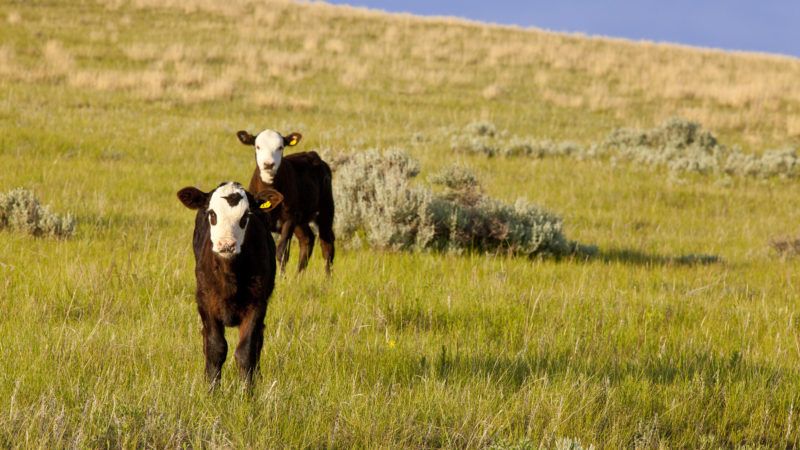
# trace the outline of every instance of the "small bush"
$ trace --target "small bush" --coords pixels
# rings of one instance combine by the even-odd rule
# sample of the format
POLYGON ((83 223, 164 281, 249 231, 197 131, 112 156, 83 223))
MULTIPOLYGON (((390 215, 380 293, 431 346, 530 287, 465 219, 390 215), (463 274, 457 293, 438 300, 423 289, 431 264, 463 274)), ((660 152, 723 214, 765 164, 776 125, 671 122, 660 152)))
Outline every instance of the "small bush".
POLYGON ((496 126, 492 122, 488 122, 476 121, 478 122, 473 122, 467 125, 464 130, 466 134, 475 136, 479 136, 494 137, 498 134, 496 126))
POLYGON ((346 160, 336 159, 336 170, 334 176, 334 195, 337 208, 336 233, 343 238, 354 238, 358 231, 363 231, 368 242, 374 247, 401 250, 442 250, 459 252, 469 250, 531 256, 544 254, 561 256, 578 253, 589 254, 597 250, 567 240, 562 233, 562 219, 522 199, 511 206, 485 196, 475 176, 464 167, 451 167, 430 177, 429 181, 442 187, 444 192, 439 194, 426 187, 416 185, 411 181, 419 172, 419 165, 402 151, 390 151, 383 154, 373 150, 349 156, 346 160))
POLYGON ((618 129, 609 134, 602 145, 614 158, 645 165, 666 167, 674 173, 726 174, 734 176, 745 176, 762 178, 775 177, 795 177, 800 175, 800 162, 795 150, 768 150, 761 155, 747 154, 737 147, 731 148, 721 145, 711 133, 705 130, 697 123, 678 118, 673 118, 650 130, 618 129))
POLYGON ((492 136, 482 135, 462 134, 464 135, 456 135, 451 138, 451 148, 455 151, 465 153, 482 154, 490 157, 496 155, 501 151, 492 136))
POLYGON ((482 154, 486 156, 502 156, 506 157, 519 156, 525 156, 539 158, 554 156, 564 156, 583 157, 590 152, 572 141, 558 143, 547 140, 538 140, 514 136, 508 137, 509 133, 505 131, 499 132, 494 124, 487 122, 474 122, 467 125, 460 133, 454 134, 451 138, 451 148, 457 152, 482 154))
POLYGON ((729 148, 719 143, 716 137, 697 123, 678 118, 673 118, 652 129, 646 130, 623 128, 615 129, 600 143, 586 148, 571 142, 557 142, 515 136, 507 137, 508 131, 499 131, 493 124, 486 122, 475 122, 467 125, 462 131, 451 136, 451 148, 458 152, 508 157, 523 156, 535 158, 556 157, 568 157, 583 159, 610 157, 613 162, 622 161, 652 167, 664 167, 674 173, 692 173, 763 178, 776 177, 791 178, 800 176, 800 158, 794 149, 768 150, 761 155, 745 153, 737 147, 729 148))
POLYGON ((767 150, 761 155, 745 154, 741 152, 735 152, 728 156, 723 169, 725 173, 742 176, 747 176, 765 178, 778 176, 779 177, 792 178, 800 175, 800 159, 794 149, 785 149, 781 150, 767 150))
POLYGON ((429 191, 411 185, 410 180, 420 172, 418 164, 401 151, 390 151, 382 155, 374 151, 353 154, 346 158, 335 158, 335 172, 333 186, 336 209, 336 234, 343 237, 352 236, 359 230, 363 230, 370 244, 379 248, 402 249, 425 248, 433 237, 433 228, 428 211, 432 199, 429 191))
POLYGON ((51 236, 61 238, 69 237, 73 234, 75 227, 75 219, 70 215, 60 216, 51 212, 49 207, 42 205, 31 191, 22 188, 18 188, 0 195, 0 229, 8 228, 14 230, 22 231, 38 237, 43 236, 51 236))
POLYGON ((431 184, 442 186, 445 190, 444 199, 462 204, 473 204, 478 202, 483 196, 481 187, 476 177, 468 168, 458 165, 453 165, 429 177, 428 180, 431 184))
POLYGON ((800 255, 800 238, 780 238, 774 239, 770 242, 770 246, 777 252, 779 256, 786 257, 795 257, 800 255))
POLYGON ((712 150, 718 146, 716 138, 707 131, 703 130, 701 126, 697 123, 678 118, 673 118, 666 121, 658 127, 648 130, 622 128, 612 131, 605 140, 603 145, 612 147, 623 148, 637 147, 666 148, 670 147, 679 148, 686 148, 692 146, 696 146, 703 149, 712 150))

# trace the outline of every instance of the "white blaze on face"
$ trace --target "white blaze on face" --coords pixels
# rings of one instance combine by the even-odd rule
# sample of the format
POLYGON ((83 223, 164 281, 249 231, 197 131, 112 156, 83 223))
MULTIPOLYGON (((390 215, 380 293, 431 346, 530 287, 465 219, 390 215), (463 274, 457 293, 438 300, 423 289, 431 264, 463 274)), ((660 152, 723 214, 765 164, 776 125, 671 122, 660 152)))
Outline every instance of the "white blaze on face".
POLYGON ((213 251, 223 257, 229 258, 240 253, 244 241, 246 228, 249 221, 249 203, 244 188, 237 183, 231 182, 222 185, 215 190, 210 198, 207 214, 210 226, 210 235, 213 251))
POLYGON ((255 138, 256 157, 256 161, 262 181, 267 184, 272 184, 279 166, 281 162, 284 145, 284 139, 280 134, 272 130, 264 130, 255 138))

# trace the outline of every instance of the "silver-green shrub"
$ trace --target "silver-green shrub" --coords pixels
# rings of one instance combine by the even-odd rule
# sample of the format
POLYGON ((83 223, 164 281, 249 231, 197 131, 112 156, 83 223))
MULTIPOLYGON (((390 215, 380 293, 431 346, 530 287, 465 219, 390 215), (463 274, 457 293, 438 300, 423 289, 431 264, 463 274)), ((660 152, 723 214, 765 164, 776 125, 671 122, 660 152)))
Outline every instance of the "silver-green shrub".
POLYGON ((398 151, 389 151, 383 154, 372 150, 359 153, 354 153, 345 159, 341 158, 336 159, 333 186, 336 209, 335 232, 342 237, 352 237, 358 230, 363 230, 369 243, 377 248, 404 249, 425 248, 433 238, 433 226, 429 212, 432 195, 430 191, 412 185, 411 181, 419 172, 419 164, 405 153, 398 151))
POLYGON ((767 150, 761 155, 745 153, 738 147, 729 148, 719 143, 716 138, 697 123, 678 118, 673 118, 650 130, 618 129, 609 134, 601 146, 615 159, 644 165, 665 167, 674 173, 722 174, 763 178, 774 177, 795 177, 800 175, 800 161, 795 150, 767 150))
POLYGON ((435 194, 431 188, 414 184, 413 179, 419 172, 419 165, 405 153, 397 151, 380 152, 371 150, 353 154, 345 160, 337 160, 333 183, 335 201, 337 209, 336 232, 342 238, 354 238, 360 230, 373 247, 400 250, 441 250, 458 252, 469 250, 531 256, 546 255, 562 256, 576 253, 589 254, 596 250, 592 247, 582 246, 565 238, 562 232, 562 219, 524 200, 519 200, 512 206, 488 197, 483 192, 474 174, 464 167, 451 167, 430 177, 429 181, 440 186, 443 192, 435 194))
POLYGON ((720 144, 714 135, 695 122, 673 117, 658 126, 647 130, 624 128, 615 129, 600 143, 587 148, 571 142, 556 142, 509 135, 508 131, 498 131, 496 126, 488 122, 472 122, 460 131, 451 135, 451 148, 458 152, 508 157, 523 156, 535 158, 556 157, 570 157, 578 159, 609 157, 612 162, 622 161, 655 168, 663 167, 676 174, 689 173, 765 178, 774 177, 792 178, 800 176, 800 159, 795 149, 768 150, 760 155, 746 153, 737 147, 730 148, 720 144))
POLYGON ((723 172, 734 175, 764 178, 779 176, 778 177, 792 178, 800 175, 800 160, 795 149, 783 149, 781 150, 767 150, 761 155, 746 154, 741 152, 732 152, 724 162, 723 172))
POLYGON ((730 151, 719 144, 716 138, 697 123, 677 118, 673 118, 650 130, 645 130, 622 128, 612 131, 602 143, 603 147, 610 150, 613 158, 643 165, 667 167, 671 172, 692 172, 706 174, 720 172, 722 163, 730 151))
POLYGON ((471 123, 466 126, 464 130, 466 134, 476 136, 481 136, 494 137, 499 134, 496 127, 494 123, 483 121, 477 121, 471 123))
POLYGON ((61 216, 51 212, 49 206, 41 205, 39 201, 31 191, 23 188, 17 188, 0 195, 0 229, 8 228, 14 230, 22 231, 37 236, 50 236, 62 238, 71 236, 75 228, 75 220, 71 215, 61 216))
POLYGON ((710 150, 715 148, 718 144, 716 139, 710 132, 706 131, 697 123, 678 118, 671 118, 655 128, 648 130, 644 130, 624 128, 615 129, 608 135, 603 144, 607 146, 620 148, 637 147, 664 148, 684 148, 692 146, 710 150))
POLYGON ((459 132, 451 135, 451 148, 456 152, 480 154, 487 156, 524 156, 536 158, 555 156, 569 156, 581 158, 585 157, 590 151, 572 142, 555 142, 548 140, 538 140, 526 137, 510 136, 507 130, 498 131, 494 124, 487 122, 474 122, 467 125, 459 132))
POLYGON ((478 180, 472 171, 462 165, 452 165, 428 177, 429 183, 443 187, 444 191, 443 198, 449 201, 464 204, 470 204, 478 202, 483 197, 483 192, 478 180))

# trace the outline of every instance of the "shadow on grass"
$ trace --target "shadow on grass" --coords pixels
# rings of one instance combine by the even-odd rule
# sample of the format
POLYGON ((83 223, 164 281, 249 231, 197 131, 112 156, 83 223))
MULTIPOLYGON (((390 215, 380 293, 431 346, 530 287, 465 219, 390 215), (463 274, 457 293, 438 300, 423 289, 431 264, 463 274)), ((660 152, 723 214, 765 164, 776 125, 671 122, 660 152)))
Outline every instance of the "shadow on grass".
POLYGON ((632 379, 645 379, 654 384, 672 384, 678 381, 690 381, 708 384, 762 381, 766 385, 773 385, 797 379, 797 373, 789 373, 783 369, 745 361, 737 350, 726 356, 715 355, 708 352, 698 352, 689 354, 669 355, 659 358, 653 355, 626 359, 589 359, 578 357, 570 350, 559 351, 543 356, 521 356, 463 355, 450 353, 444 347, 432 362, 422 358, 416 371, 441 379, 462 379, 474 377, 493 380, 496 384, 518 389, 529 380, 546 379, 560 379, 569 374, 573 376, 581 375, 598 380, 606 380, 613 384, 632 379))
POLYGON ((697 253, 691 253, 675 256, 669 256, 642 252, 638 250, 628 249, 600 249, 596 253, 586 256, 584 260, 591 261, 597 260, 609 263, 618 263, 634 265, 653 266, 687 266, 708 265, 722 262, 721 258, 716 255, 697 253))

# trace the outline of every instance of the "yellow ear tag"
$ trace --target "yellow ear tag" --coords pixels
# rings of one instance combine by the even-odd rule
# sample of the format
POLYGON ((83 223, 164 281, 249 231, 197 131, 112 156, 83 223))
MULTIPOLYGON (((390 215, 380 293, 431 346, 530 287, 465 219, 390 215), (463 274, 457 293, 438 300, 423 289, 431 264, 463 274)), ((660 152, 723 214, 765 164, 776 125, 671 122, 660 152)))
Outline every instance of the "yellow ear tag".
POLYGON ((260 205, 260 209, 267 209, 271 207, 271 203, 270 201, 266 201, 260 205))
POLYGON ((297 144, 297 138, 293 136, 289 143, 289 146, 293 146, 297 144))

